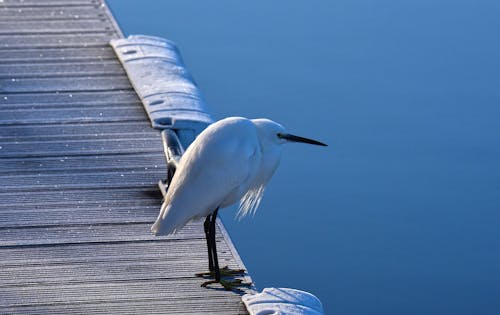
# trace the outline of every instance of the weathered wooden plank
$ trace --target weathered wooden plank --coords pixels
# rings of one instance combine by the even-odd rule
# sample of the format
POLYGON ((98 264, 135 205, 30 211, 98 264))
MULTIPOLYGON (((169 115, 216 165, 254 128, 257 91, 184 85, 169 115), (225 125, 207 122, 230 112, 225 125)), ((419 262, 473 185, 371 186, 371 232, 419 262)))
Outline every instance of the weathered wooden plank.
POLYGON ((162 144, 156 139, 133 139, 118 142, 111 139, 101 139, 90 141, 80 140, 60 142, 56 141, 26 142, 12 143, 6 143, 2 144, 2 149, 0 149, 0 158, 4 157, 32 157, 55 156, 96 155, 113 154, 117 155, 121 154, 134 153, 161 152, 158 146, 162 144))
POLYGON ((17 108, 26 107, 30 108, 35 107, 48 107, 71 106, 76 105, 81 106, 83 105, 88 106, 95 105, 104 107, 108 104, 131 102, 143 105, 139 101, 138 97, 132 89, 124 89, 126 90, 110 91, 71 91, 73 92, 57 91, 54 93, 31 93, 15 94, 3 93, 0 97, 0 108, 15 106, 17 108))
POLYGON ((5 7, 35 7, 58 6, 65 7, 78 6, 89 6, 96 7, 101 6, 103 2, 99 0, 3 0, 1 4, 5 7))
MULTIPOLYGON (((141 139, 147 137, 148 134, 142 130, 137 130, 135 133, 133 129, 126 132, 114 132, 105 133, 101 132, 93 134, 78 133, 70 134, 72 133, 60 134, 42 134, 38 133, 34 134, 20 128, 12 129, 8 131, 18 132, 11 136, 0 133, 0 142, 7 143, 31 142, 50 141, 57 141, 61 142, 63 141, 90 140, 105 140, 114 135, 116 140, 123 139, 123 140, 132 139, 141 139)), ((49 127, 56 127, 61 125, 51 126, 49 127)), ((29 129, 29 126, 24 126, 28 129, 29 129)), ((49 132, 54 130, 45 130, 49 132)), ((12 126, 7 126, 6 129, 12 126)))
POLYGON ((76 210, 92 206, 96 206, 105 209, 109 207, 122 205, 129 206, 133 205, 138 207, 152 205, 158 205, 161 197, 158 194, 158 187, 156 185, 146 188, 138 188, 128 187, 124 189, 110 189, 106 190, 90 188, 83 190, 32 191, 28 193, 18 193, 14 194, 9 192, 0 191, 0 211, 5 210, 15 210, 28 212, 46 208, 55 208, 76 210))
POLYGON ((15 111, 8 109, 3 110, 0 106, 0 125, 4 124, 8 125, 17 124, 42 124, 62 122, 97 122, 102 121, 133 120, 139 118, 145 118, 146 114, 141 107, 133 106, 126 107, 120 106, 107 106, 103 108, 96 107, 86 108, 88 107, 72 108, 43 109, 43 114, 41 110, 25 109, 19 109, 15 111))
POLYGON ((129 171, 138 170, 155 170, 156 172, 166 174, 165 159, 163 153, 158 151, 157 153, 140 154, 136 154, 128 156, 103 156, 99 155, 91 156, 54 157, 42 159, 25 159, 21 158, 15 159, 3 159, 0 165, 0 175, 52 174, 63 173, 69 170, 75 173, 92 172, 103 172, 115 170, 129 171))
POLYGON ((53 209, 49 208, 35 209, 29 212, 20 212, 13 210, 0 210, 0 228, 31 226, 39 226, 77 224, 86 224, 139 223, 150 222, 157 214, 159 210, 158 205, 138 207, 134 206, 123 205, 121 206, 108 207, 104 209, 101 207, 87 208, 79 207, 77 211, 68 211, 68 209, 53 209))
POLYGON ((41 20, 37 21, 25 20, 21 20, 14 23, 10 21, 5 21, 0 20, 0 34, 10 34, 14 35, 27 34, 57 34, 80 33, 103 33, 111 30, 111 26, 105 21, 98 19, 94 20, 84 19, 75 19, 69 23, 65 20, 41 20))
POLYGON ((34 190, 59 189, 112 188, 141 187, 150 187, 156 184, 160 178, 157 172, 133 170, 116 172, 106 171, 100 171, 97 173, 76 173, 68 169, 65 173, 47 174, 40 173, 33 175, 24 174, 23 176, 13 175, 6 175, 2 176, 0 183, 5 192, 34 190))
POLYGON ((109 301, 141 300, 162 297, 172 303, 179 301, 190 299, 195 300, 199 298, 206 308, 215 308, 232 294, 236 295, 236 293, 226 292, 223 290, 212 290, 199 287, 202 279, 196 278, 170 279, 169 280, 158 277, 157 279, 146 281, 123 281, 100 283, 102 282, 79 284, 58 284, 56 291, 52 285, 42 286, 31 286, 0 288, 0 294, 3 298, 1 303, 6 307, 29 305, 36 305, 94 303, 109 301), (217 299, 217 303, 209 302, 217 299))
POLYGON ((30 77, 35 78, 39 78, 63 76, 82 76, 111 75, 126 74, 117 60, 110 60, 108 61, 91 62, 77 63, 73 62, 69 63, 33 63, 11 64, 0 64, 0 78, 7 79, 14 79, 30 77))
MULTIPOLYGON (((29 250, 24 247, 3 247, 1 252, 5 254, 0 263, 0 268, 15 267, 19 267, 24 266, 28 267, 35 266, 63 265, 100 262, 123 261, 137 261, 142 260, 146 261, 157 260, 188 260, 205 256, 206 252, 205 244, 196 239, 181 239, 177 240, 161 241, 152 243, 148 241, 137 241, 126 243, 126 251, 122 251, 125 243, 119 242, 111 242, 71 244, 60 244, 57 246, 40 246, 30 247, 29 250)), ((220 252, 225 255, 230 252, 222 246, 220 252)), ((206 265, 206 262, 201 265, 206 265)))
POLYGON ((0 9, 0 19, 3 21, 11 21, 15 22, 21 20, 59 20, 86 19, 101 20, 106 18, 100 9, 92 5, 74 6, 70 6, 60 5, 62 6, 44 7, 35 7, 31 6, 27 7, 16 7, 2 6, 0 9))
POLYGON ((81 33, 75 34, 44 34, 15 36, 9 35, 0 35, 0 49, 20 49, 31 48, 29 49, 38 48, 68 48, 107 47, 107 43, 111 38, 119 36, 117 34, 110 31, 92 34, 81 33))
MULTIPOLYGON (((142 104, 133 99, 126 101, 121 102, 119 101, 114 101, 108 102, 102 101, 98 101, 86 103, 74 102, 70 99, 67 100, 69 101, 60 103, 56 102, 51 103, 15 104, 10 104, 6 102, 4 103, 0 102, 0 110, 8 111, 17 110, 22 110, 29 109, 34 111, 39 110, 43 111, 49 109, 56 109, 69 110, 77 108, 77 109, 86 108, 84 109, 99 108, 108 108, 112 107, 118 110, 122 108, 129 108, 136 107, 142 108, 142 104)), ((51 95, 57 95, 58 93, 53 94, 49 93, 22 93, 18 94, 8 94, 11 96, 26 96, 26 94, 51 95)), ((126 90, 121 90, 118 92, 122 92, 126 90)), ((70 91, 69 94, 73 94, 70 91)))
POLYGON ((231 315, 248 314, 245 310, 244 306, 238 307, 224 299, 218 298, 202 299, 198 298, 180 301, 165 300, 160 297, 140 300, 124 301, 115 302, 111 301, 101 302, 94 304, 90 303, 73 305, 64 305, 66 304, 35 306, 37 307, 27 306, 2 308, 8 314, 34 314, 39 315, 40 313, 51 314, 101 314, 104 312, 108 314, 152 314, 156 313, 171 314, 191 314, 224 315, 231 315), (216 307, 211 306, 216 305, 216 307))
POLYGON ((124 139, 143 138, 149 136, 159 138, 158 132, 152 132, 149 125, 141 121, 122 123, 124 122, 113 123, 81 124, 59 124, 51 125, 49 124, 37 125, 36 129, 29 125, 13 125, 3 126, 0 130, 0 142, 43 141, 55 141, 93 139, 107 139, 111 138, 118 139, 124 139), (124 130, 116 128, 118 126, 123 127, 124 130))
POLYGON ((0 50, 0 60, 2 60, 2 64, 11 63, 30 63, 55 62, 60 65, 61 65, 67 62, 76 62, 89 61, 91 62, 112 60, 116 61, 116 57, 110 47, 90 48, 81 48, 46 48, 11 50, 0 50))
POLYGON ((68 75, 67 77, 49 78, 40 78, 0 79, 0 92, 4 93, 9 93, 14 92, 18 93, 29 92, 53 92, 76 91, 91 91, 114 90, 131 89, 131 86, 127 78, 120 75, 114 76, 111 75, 107 76, 77 77, 68 75))
POLYGON ((31 227, 22 229, 22 233, 16 228, 4 228, 0 229, 0 236, 2 240, 0 247, 9 246, 17 246, 54 245, 70 243, 75 244, 84 243, 120 242, 133 241, 160 241, 164 239, 171 240, 194 238, 204 239, 203 227, 201 222, 196 222, 197 224, 186 225, 180 233, 160 238, 154 236, 149 232, 151 224, 155 221, 155 217, 152 217, 150 222, 144 223, 106 224, 70 225, 42 227, 31 227))

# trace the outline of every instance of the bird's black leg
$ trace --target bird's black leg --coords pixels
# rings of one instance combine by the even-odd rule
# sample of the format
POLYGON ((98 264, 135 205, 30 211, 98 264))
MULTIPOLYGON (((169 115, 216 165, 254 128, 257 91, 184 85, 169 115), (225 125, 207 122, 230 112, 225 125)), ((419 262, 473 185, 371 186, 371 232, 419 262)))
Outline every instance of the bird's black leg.
POLYGON ((204 223, 204 228, 207 244, 209 264, 209 268, 210 272, 208 273, 198 273, 197 276, 203 276, 213 275, 216 280, 212 282, 219 282, 221 277, 218 261, 217 251, 216 246, 216 240, 215 236, 216 230, 216 223, 218 208, 212 213, 208 215, 204 223))
POLYGON ((209 214, 206 218, 204 224, 204 229, 207 245, 208 254, 209 268, 209 273, 198 273, 195 275, 202 277, 209 276, 213 275, 215 270, 214 265, 214 261, 217 261, 217 268, 218 266, 217 255, 215 247, 215 229, 212 228, 213 223, 212 223, 215 219, 214 214, 209 214), (215 256, 214 254, 215 251, 215 256))
POLYGON ((208 256, 209 266, 209 271, 212 272, 214 271, 213 257, 212 252, 211 231, 210 230, 211 219, 211 215, 208 215, 204 223, 204 227, 205 235, 207 243, 208 256))
POLYGON ((216 245, 216 222, 218 211, 218 207, 212 214, 210 224, 210 233, 211 245, 213 262, 214 272, 215 281, 220 283, 220 276, 221 278, 218 260, 216 245))

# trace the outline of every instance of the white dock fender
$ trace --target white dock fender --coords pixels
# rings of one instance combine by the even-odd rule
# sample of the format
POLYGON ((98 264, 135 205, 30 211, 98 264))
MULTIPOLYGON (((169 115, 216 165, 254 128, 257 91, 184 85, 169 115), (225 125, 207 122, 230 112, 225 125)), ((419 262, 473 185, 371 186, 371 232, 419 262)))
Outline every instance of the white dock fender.
POLYGON ((246 294, 241 298, 250 315, 276 315, 280 314, 295 315, 303 314, 304 315, 323 315, 324 313, 322 305, 319 299, 311 293, 295 289, 287 288, 265 288, 261 293, 251 294, 246 294))

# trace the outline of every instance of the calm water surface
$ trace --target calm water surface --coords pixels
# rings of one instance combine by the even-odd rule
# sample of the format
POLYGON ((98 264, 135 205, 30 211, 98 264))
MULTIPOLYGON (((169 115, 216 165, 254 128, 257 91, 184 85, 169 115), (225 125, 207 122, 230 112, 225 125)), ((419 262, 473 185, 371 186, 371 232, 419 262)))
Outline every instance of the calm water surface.
POLYGON ((260 208, 253 219, 233 220, 235 209, 222 211, 223 220, 258 287, 277 286, 300 288, 317 294, 329 314, 500 314, 500 40, 500 1, 451 1, 447 0, 395 1, 342 0, 336 1, 194 1, 110 0, 109 4, 126 34, 147 34, 166 37, 177 42, 189 68, 198 82, 215 117, 219 119, 227 116, 268 117, 282 123, 290 132, 328 142, 328 148, 289 144, 285 149, 281 165, 269 186, 260 208))

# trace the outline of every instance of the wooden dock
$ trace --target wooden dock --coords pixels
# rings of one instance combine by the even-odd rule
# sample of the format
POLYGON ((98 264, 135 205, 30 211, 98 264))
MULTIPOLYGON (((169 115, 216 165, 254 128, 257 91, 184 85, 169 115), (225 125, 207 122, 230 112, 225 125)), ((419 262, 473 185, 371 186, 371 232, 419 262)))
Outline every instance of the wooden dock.
MULTIPOLYGON (((105 5, 98 0, 1 0, 0 8, 0 314, 89 313, 110 314, 200 314, 247 314, 239 294, 219 288, 207 289, 199 287, 203 280, 193 275, 207 269, 206 245, 201 223, 190 224, 177 235, 160 238, 153 237, 148 230, 158 214, 161 198, 156 183, 165 177, 166 169, 159 132, 151 128, 147 116, 126 75, 108 43, 110 39, 122 37, 121 33, 105 5)), ((244 267, 223 227, 219 223, 218 246, 221 264, 236 268, 244 267)))

